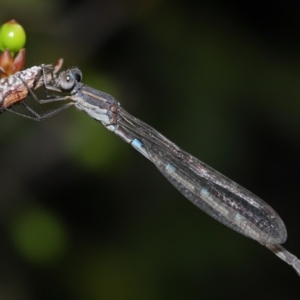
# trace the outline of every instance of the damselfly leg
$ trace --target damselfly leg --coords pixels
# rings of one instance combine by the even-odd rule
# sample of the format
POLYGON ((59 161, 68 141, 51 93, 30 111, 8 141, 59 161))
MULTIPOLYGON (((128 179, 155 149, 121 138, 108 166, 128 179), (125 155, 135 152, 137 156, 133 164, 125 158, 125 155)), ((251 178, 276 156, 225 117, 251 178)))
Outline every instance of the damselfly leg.
POLYGON ((48 118, 65 109, 72 105, 72 103, 68 103, 60 107, 45 113, 39 113, 33 109, 26 101, 30 95, 37 103, 42 104, 50 103, 60 101, 57 96, 49 96, 47 92, 48 88, 45 87, 45 83, 53 81, 62 64, 62 60, 60 60, 56 66, 48 65, 43 65, 24 70, 15 74, 0 82, 0 95, 1 97, 1 85, 3 91, 5 88, 5 92, 2 92, 2 99, 0 98, 0 112, 8 111, 26 118, 38 121, 48 118), (40 100, 34 91, 34 90, 42 86, 44 88, 46 100, 40 100), (30 115, 15 110, 16 104, 22 105, 30 115))

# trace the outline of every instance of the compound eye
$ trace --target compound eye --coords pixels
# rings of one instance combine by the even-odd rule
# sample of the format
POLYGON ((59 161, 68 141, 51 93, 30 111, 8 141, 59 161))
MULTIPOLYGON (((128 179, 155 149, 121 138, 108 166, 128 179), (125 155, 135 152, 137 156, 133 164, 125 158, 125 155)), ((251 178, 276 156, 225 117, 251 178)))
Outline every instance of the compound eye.
POLYGON ((74 75, 74 73, 70 71, 65 71, 67 72, 62 73, 60 77, 59 84, 61 90, 65 91, 69 91, 73 89, 77 81, 78 81, 77 78, 78 77, 76 73, 74 75))
POLYGON ((73 68, 72 73, 74 76, 76 80, 76 81, 81 82, 82 78, 82 74, 80 70, 78 69, 74 69, 73 68))

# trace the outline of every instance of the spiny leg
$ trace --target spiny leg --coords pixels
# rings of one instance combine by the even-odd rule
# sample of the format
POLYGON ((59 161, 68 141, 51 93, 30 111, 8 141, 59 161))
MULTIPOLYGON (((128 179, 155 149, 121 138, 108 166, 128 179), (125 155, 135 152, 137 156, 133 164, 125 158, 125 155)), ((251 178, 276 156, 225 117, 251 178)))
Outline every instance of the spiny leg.
MULTIPOLYGON (((23 99, 18 103, 20 103, 25 106, 25 108, 34 116, 31 116, 15 111, 10 108, 8 108, 5 110, 24 117, 30 119, 37 121, 40 121, 52 116, 73 105, 73 102, 70 102, 60 107, 49 112, 44 114, 40 114, 38 113, 29 106, 24 103, 24 101, 28 96, 28 94, 24 100, 23 99)), ((70 99, 69 96, 52 96, 51 98, 44 100, 39 99, 35 93, 33 92, 32 88, 30 88, 25 80, 24 80, 19 76, 20 80, 22 81, 28 92, 32 96, 34 100, 41 104, 51 103, 59 101, 64 101, 70 99)), ((45 75, 45 71, 43 67, 44 80, 46 79, 45 75)), ((40 79, 39 78, 43 75, 39 75, 36 79, 35 81, 40 79)), ((45 90, 47 90, 46 87, 45 90)))
POLYGON ((11 109, 6 109, 6 111, 16 114, 29 119, 37 121, 41 121, 54 115, 68 108, 75 104, 72 102, 70 102, 60 107, 49 112, 44 114, 40 114, 35 111, 23 102, 22 101, 22 105, 24 105, 29 112, 33 114, 33 116, 31 116, 17 112, 11 109))
MULTIPOLYGON (((35 100, 40 104, 51 103, 59 101, 62 101, 70 99, 70 97, 68 96, 52 96, 48 99, 43 100, 39 99, 33 91, 28 85, 26 81, 24 80, 19 76, 20 80, 22 81, 24 85, 27 89, 28 91, 35 100)), ((44 78, 44 84, 46 79, 46 78, 44 69, 42 66, 44 78)), ((44 85, 46 91, 47 89, 47 88, 45 84, 44 85)), ((59 90, 57 89, 57 91, 61 91, 59 90)))

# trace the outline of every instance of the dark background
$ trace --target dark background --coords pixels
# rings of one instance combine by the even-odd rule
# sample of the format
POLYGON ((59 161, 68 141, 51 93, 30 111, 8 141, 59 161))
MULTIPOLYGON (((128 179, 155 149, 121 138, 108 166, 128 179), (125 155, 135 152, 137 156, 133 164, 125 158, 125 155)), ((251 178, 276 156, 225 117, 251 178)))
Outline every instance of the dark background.
MULTIPOLYGON (((217 222, 196 208, 168 183, 153 165, 128 145, 83 113, 72 108, 52 118, 39 123, 8 113, 1 114, 0 131, 1 144, 0 151, 0 296, 1 300, 70 299, 104 300, 171 299, 297 299, 300 281, 294 270, 261 245, 236 233, 217 222)), ((300 257, 300 158, 300 1, 125 1, 117 0, 95 1, 68 1, 6 0, 1 3, 0 17, 3 23, 14 17, 27 31, 27 67, 45 63, 55 63, 61 56, 65 60, 64 67, 77 66, 82 70, 84 83, 116 96, 126 110, 154 127, 181 147, 260 196, 280 214, 288 229, 288 239, 284 247, 300 257)))

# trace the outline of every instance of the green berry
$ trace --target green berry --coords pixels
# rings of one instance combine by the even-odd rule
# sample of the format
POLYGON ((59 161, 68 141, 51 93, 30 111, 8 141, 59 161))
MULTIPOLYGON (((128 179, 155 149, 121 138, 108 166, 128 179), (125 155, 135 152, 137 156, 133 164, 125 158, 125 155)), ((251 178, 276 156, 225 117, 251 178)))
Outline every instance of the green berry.
POLYGON ((14 53, 19 51, 20 49, 24 47, 26 40, 26 35, 24 30, 23 27, 14 20, 11 20, 3 25, 1 28, 0 33, 0 48, 3 52, 3 48, 5 49, 9 49, 10 51, 14 53))

